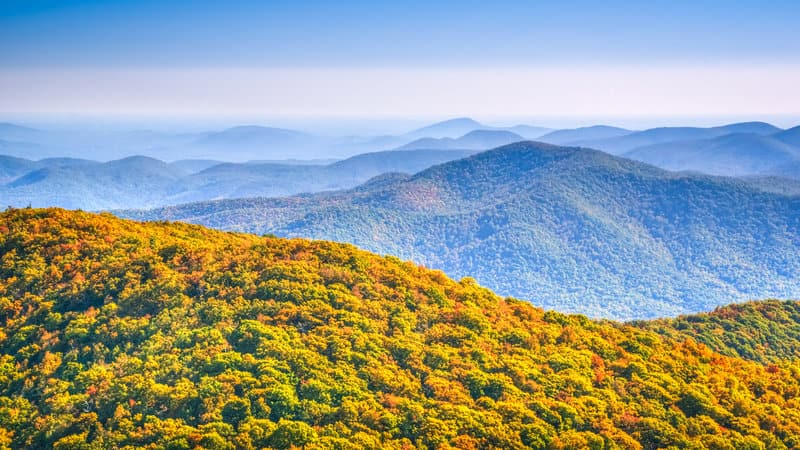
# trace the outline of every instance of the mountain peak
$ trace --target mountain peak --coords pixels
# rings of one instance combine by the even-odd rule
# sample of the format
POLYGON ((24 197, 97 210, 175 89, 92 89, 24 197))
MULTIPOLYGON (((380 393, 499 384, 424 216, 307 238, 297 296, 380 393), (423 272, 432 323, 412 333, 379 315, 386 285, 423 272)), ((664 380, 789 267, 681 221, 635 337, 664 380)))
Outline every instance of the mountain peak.
POLYGON ((168 169, 169 165, 163 161, 151 157, 139 155, 135 155, 120 159, 111 161, 104 164, 105 167, 110 168, 129 170, 153 169, 156 168, 166 170, 168 169))
POLYGON ((800 126, 795 126, 797 127, 790 128, 775 134, 774 137, 788 144, 800 147, 800 126))
POLYGON ((506 130, 477 129, 476 129, 467 133, 458 139, 464 139, 483 138, 490 137, 497 138, 499 137, 515 139, 521 141, 525 140, 525 138, 514 132, 506 130))
POLYGON ((438 122, 409 132, 406 136, 414 138, 426 137, 439 138, 447 137, 456 138, 476 129, 490 128, 468 117, 461 117, 438 122))
POLYGON ((564 145, 568 145, 585 141, 618 137, 632 133, 633 131, 622 128, 605 125, 593 125, 595 126, 582 127, 570 129, 557 130, 539 137, 537 140, 554 144, 564 145))
POLYGON ((734 123, 712 128, 714 129, 723 130, 732 133, 744 133, 767 134, 773 134, 782 131, 782 129, 768 123, 759 121, 750 121, 746 122, 734 123))
POLYGON ((436 123, 430 126, 449 126, 458 125, 479 126, 483 125, 471 118, 467 117, 460 117, 446 120, 436 123))

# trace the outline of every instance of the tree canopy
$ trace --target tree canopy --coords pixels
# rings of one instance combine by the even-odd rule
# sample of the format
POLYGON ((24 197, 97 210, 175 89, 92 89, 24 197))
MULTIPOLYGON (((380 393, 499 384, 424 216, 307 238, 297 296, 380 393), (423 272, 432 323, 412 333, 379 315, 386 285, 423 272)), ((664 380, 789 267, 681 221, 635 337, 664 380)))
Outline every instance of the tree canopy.
MULTIPOLYGON (((766 364, 745 352, 731 353, 685 331, 673 333, 651 331, 647 325, 600 321, 538 309, 523 301, 499 297, 467 277, 457 282, 442 274, 393 257, 380 257, 345 244, 227 233, 187 224, 138 223, 101 215, 52 209, 18 209, 0 213, 0 447, 17 448, 100 448, 233 449, 305 447, 310 449, 409 448, 780 449, 800 447, 800 362, 783 353, 766 364)), ((770 309, 796 311, 797 303, 771 304, 770 309)))

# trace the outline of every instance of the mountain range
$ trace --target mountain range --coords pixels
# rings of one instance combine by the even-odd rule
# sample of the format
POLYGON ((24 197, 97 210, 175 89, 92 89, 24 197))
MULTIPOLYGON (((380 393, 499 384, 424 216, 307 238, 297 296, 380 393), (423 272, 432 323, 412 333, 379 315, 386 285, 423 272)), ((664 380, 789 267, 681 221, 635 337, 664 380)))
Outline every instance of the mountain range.
POLYGON ((554 144, 578 146, 597 149, 645 162, 670 170, 682 170, 729 176, 776 176, 800 179, 800 127, 785 131, 764 122, 747 122, 707 128, 689 127, 668 127, 634 131, 605 126, 599 126, 567 130, 559 130, 540 137, 540 141, 554 144))
POLYGON ((302 155, 317 157, 325 155, 328 148, 327 142, 323 138, 299 131, 279 128, 258 126, 238 126, 218 132, 209 133, 174 149, 168 149, 169 154, 191 155, 202 158, 216 157, 233 153, 236 160, 250 160, 268 157, 275 159, 286 159, 302 155))
POLYGON ((603 125, 592 126, 570 129, 557 130, 544 135, 538 138, 537 141, 559 145, 570 145, 582 142, 614 138, 624 136, 635 133, 634 131, 622 128, 603 125))
POLYGON ((665 171, 652 166, 589 149, 520 142, 432 167, 414 175, 381 176, 351 190, 275 199, 222 200, 141 211, 119 211, 120 216, 150 220, 181 220, 223 229, 349 242, 374 252, 391 254, 442 270, 452 277, 473 276, 482 284, 502 294, 525 298, 543 307, 619 319, 647 318, 703 311, 723 303, 761 297, 800 298, 800 197, 766 192, 738 179, 665 171))
POLYGON ((410 139, 433 138, 437 139, 446 138, 454 138, 465 135, 473 131, 479 130, 486 131, 505 131, 519 135, 527 139, 536 139, 554 130, 550 128, 526 125, 516 125, 508 127, 500 127, 487 125, 466 117, 447 120, 440 122, 414 130, 404 135, 405 139, 410 139))
POLYGON ((733 176, 776 175, 800 179, 800 147, 793 145, 791 139, 785 139, 793 134, 794 129, 766 135, 754 133, 734 133, 708 139, 677 141, 643 146, 624 153, 626 157, 646 162, 670 170, 692 170, 706 173, 733 176))
POLYGON ((388 172, 415 173, 432 165, 464 157, 475 152, 469 150, 410 150, 380 152, 363 154, 340 161, 290 161, 281 162, 253 161, 245 163, 224 163, 212 160, 185 160, 168 163, 141 155, 103 163, 94 161, 64 158, 54 158, 37 161, 0 156, 0 199, 5 206, 58 206, 75 209, 95 210, 129 208, 141 208, 212 199, 263 196, 280 196, 353 187, 375 176, 388 172))
POLYGON ((337 448, 658 449, 662 448, 729 449, 795 448, 800 440, 798 303, 770 301, 721 308, 707 314, 664 321, 627 324, 545 311, 513 298, 501 298, 467 278, 458 281, 394 257, 381 257, 344 244, 225 233, 187 224, 139 223, 84 212, 27 208, 0 213, 0 440, 8 448, 205 448, 337 448))
POLYGON ((421 138, 413 141, 398 148, 398 150, 407 150, 430 149, 450 150, 454 149, 463 150, 485 150, 512 143, 526 140, 523 136, 506 130, 490 130, 478 129, 469 132, 458 138, 451 138, 447 137, 439 138, 421 138))
MULTIPOLYGON (((169 149, 183 146, 202 137, 205 133, 163 132, 147 130, 115 131, 95 128, 55 129, 44 129, 28 127, 9 123, 0 123, 0 154, 28 159, 42 159, 63 157, 95 160, 101 157, 105 160, 122 158, 134 155, 157 157, 170 154, 169 149)), ((181 157, 164 159, 186 159, 181 157)), ((193 158, 190 154, 185 158, 193 158)))
POLYGON ((420 138, 458 138, 476 130, 512 132, 528 139, 538 138, 552 129, 525 125, 506 127, 489 126, 468 118, 458 118, 437 123, 401 134, 380 136, 329 136, 282 128, 252 125, 238 126, 215 131, 169 132, 144 130, 122 131, 87 129, 40 129, 0 122, 0 154, 28 159, 41 159, 55 157, 70 157, 95 160, 120 159, 135 155, 146 156, 167 161, 206 159, 223 159, 230 162, 242 162, 252 160, 316 159, 343 158, 363 153, 396 149, 420 138))
POLYGON ((339 159, 359 154, 388 150, 483 150, 523 140, 535 140, 552 144, 588 147, 644 161, 671 170, 689 170, 729 176, 773 176, 800 178, 796 156, 800 151, 800 127, 785 131, 764 122, 744 122, 706 128, 694 127, 663 127, 637 131, 605 125, 556 130, 526 125, 503 127, 489 126, 469 118, 457 118, 422 127, 403 134, 378 136, 323 136, 295 130, 261 126, 239 126, 217 131, 174 133, 141 130, 121 132, 82 130, 43 130, 11 124, 0 124, 0 154, 27 159, 62 157, 93 159, 101 153, 105 159, 120 159, 136 155, 146 156, 166 161, 189 160, 224 160, 228 162, 339 159))
POLYGON ((580 146, 601 150, 613 154, 622 154, 640 147, 671 142, 704 139, 709 139, 736 133, 749 133, 761 135, 768 135, 778 133, 783 130, 770 124, 761 122, 746 122, 706 128, 694 127, 663 127, 628 133, 623 133, 618 136, 602 138, 581 138, 568 142, 569 145, 580 146))

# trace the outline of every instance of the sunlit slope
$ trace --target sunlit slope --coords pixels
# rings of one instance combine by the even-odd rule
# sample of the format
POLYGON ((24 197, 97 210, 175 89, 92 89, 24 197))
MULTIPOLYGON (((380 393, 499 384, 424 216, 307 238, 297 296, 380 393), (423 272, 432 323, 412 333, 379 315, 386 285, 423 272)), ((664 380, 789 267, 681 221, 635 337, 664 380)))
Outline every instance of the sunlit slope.
POLYGON ((457 282, 433 271, 393 258, 376 256, 347 245, 231 234, 183 224, 136 223, 89 213, 27 209, 0 214, 0 351, 0 440, 15 448, 290 448, 411 448, 790 448, 800 445, 800 366, 796 360, 769 366, 718 354, 690 340, 672 341, 635 327, 542 311, 525 302, 498 297, 467 279, 457 282))
POLYGON ((800 360, 800 301, 768 301, 750 302, 717 308, 713 312, 668 319, 640 323, 641 327, 653 330, 677 339, 693 339, 704 344, 721 353, 766 363, 789 359, 800 360))

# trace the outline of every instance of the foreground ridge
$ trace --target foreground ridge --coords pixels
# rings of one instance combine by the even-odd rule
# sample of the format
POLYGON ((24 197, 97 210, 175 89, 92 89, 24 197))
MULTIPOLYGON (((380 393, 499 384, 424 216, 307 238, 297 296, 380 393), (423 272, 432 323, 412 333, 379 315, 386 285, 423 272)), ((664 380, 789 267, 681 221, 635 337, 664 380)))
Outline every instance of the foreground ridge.
MULTIPOLYGON (((667 333, 670 322, 659 323, 661 334, 637 326, 543 311, 522 301, 499 297, 466 278, 457 283, 444 275, 392 257, 380 257, 343 244, 219 232, 188 224, 138 223, 103 215, 57 210, 22 209, 0 214, 0 443, 17 448, 355 448, 792 448, 800 445, 800 362, 775 355, 770 365, 714 352, 686 331, 667 333)), ((769 308, 796 310, 798 303, 770 304, 769 308)))

